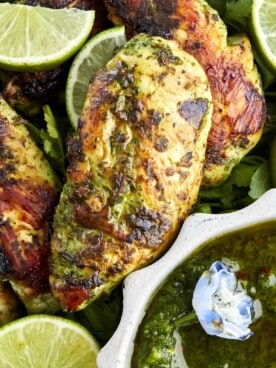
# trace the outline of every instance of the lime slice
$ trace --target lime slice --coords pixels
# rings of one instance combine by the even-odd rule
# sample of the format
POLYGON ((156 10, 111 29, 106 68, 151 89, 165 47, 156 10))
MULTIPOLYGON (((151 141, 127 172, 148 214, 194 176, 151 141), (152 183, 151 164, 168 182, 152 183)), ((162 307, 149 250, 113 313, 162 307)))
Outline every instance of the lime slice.
POLYGON ((253 0, 252 11, 252 29, 253 37, 261 54, 264 59, 266 64, 274 70, 276 70, 276 25, 275 27, 276 19, 276 0, 253 0))
POLYGON ((31 6, 19 4, 0 3, 0 66, 4 69, 18 71, 40 71, 49 70, 64 62, 73 55, 74 55, 87 39, 90 33, 94 23, 95 12, 76 9, 54 9, 37 6, 31 6))
POLYGON ((73 127, 77 128, 78 119, 81 113, 91 78, 98 70, 105 66, 107 62, 111 59, 119 48, 124 45, 126 41, 125 36, 125 31, 123 26, 118 26, 106 30, 99 33, 87 42, 75 57, 69 71, 66 87, 66 107, 69 118, 73 127))
POLYGON ((60 317, 45 315, 32 315, 7 324, 0 329, 0 367, 5 368, 65 368, 96 368, 96 357, 99 350, 98 344, 94 338, 84 327, 77 323, 60 317))

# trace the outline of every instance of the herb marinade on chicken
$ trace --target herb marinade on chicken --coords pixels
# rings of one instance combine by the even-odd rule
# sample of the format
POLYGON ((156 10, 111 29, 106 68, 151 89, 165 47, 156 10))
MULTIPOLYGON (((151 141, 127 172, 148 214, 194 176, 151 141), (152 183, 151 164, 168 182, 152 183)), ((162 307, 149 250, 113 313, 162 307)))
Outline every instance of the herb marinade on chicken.
POLYGON ((208 5, 205 0, 104 0, 111 18, 115 24, 125 24, 128 37, 141 32, 176 40, 183 49, 195 56, 207 74, 212 93, 214 107, 212 121, 212 126, 208 139, 203 186, 215 186, 226 180, 232 169, 257 143, 261 136, 266 117, 266 107, 260 78, 255 65, 249 39, 244 35, 238 35, 227 37, 227 29, 217 12, 208 5))
POLYGON ((48 279, 49 275, 48 259, 50 250, 50 231, 52 218, 55 206, 57 203, 60 184, 50 165, 34 142, 25 126, 26 122, 12 109, 0 95, 0 282, 8 280, 12 287, 24 304, 29 313, 57 311, 58 306, 50 292, 48 279))
POLYGON ((82 309, 101 294, 108 292, 132 271, 150 263, 163 253, 173 241, 183 221, 196 201, 202 177, 207 137, 211 125, 212 99, 206 75, 194 57, 180 49, 176 42, 140 34, 129 41, 121 51, 98 73, 90 85, 76 137, 70 142, 67 181, 63 189, 54 219, 52 243, 51 270, 50 281, 53 293, 63 309, 70 311, 82 309))

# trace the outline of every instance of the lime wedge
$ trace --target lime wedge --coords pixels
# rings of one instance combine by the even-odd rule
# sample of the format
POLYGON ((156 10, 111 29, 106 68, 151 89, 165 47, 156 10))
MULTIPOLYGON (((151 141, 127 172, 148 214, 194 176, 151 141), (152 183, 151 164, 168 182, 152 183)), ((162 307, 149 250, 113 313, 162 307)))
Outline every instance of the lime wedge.
POLYGON ((0 66, 4 69, 16 71, 42 71, 49 70, 64 62, 77 52, 87 39, 90 33, 94 23, 95 12, 76 9, 54 9, 37 6, 31 6, 19 4, 0 3, 0 66))
POLYGON ((84 327, 77 323, 60 317, 45 315, 32 315, 7 324, 0 329, 0 366, 4 368, 37 368, 41 367, 46 368, 96 368, 96 357, 99 350, 98 344, 94 338, 84 327))
POLYGON ((69 71, 66 87, 66 107, 69 119, 73 127, 77 128, 78 119, 81 113, 88 89, 90 80, 97 71, 106 65, 106 64, 114 55, 119 48, 124 45, 126 41, 125 36, 125 31, 123 26, 118 26, 106 30, 99 33, 88 41, 82 48, 75 57, 69 71))
POLYGON ((252 35, 261 54, 265 62, 266 65, 276 72, 276 0, 253 0, 252 11, 252 35))

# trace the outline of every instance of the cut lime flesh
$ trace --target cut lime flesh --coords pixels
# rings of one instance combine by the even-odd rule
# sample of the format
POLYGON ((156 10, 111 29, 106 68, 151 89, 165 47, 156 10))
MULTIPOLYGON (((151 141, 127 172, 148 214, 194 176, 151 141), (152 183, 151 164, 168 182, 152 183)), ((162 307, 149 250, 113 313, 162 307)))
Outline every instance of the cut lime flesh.
POLYGON ((94 23, 95 12, 93 10, 87 11, 72 8, 70 9, 54 9, 37 6, 31 6, 18 4, 0 3, 0 66, 4 69, 16 71, 40 71, 49 70, 64 62, 76 53, 78 50, 88 38, 94 23))
POLYGON ((69 118, 73 127, 76 128, 82 109, 91 79, 99 69, 105 66, 107 62, 111 59, 119 48, 124 45, 126 41, 124 28, 123 26, 119 26, 101 32, 87 42, 75 57, 69 72, 66 87, 66 107, 69 118))
POLYGON ((6 325, 0 329, 0 366, 4 368, 43 368, 48 368, 52 367, 59 368, 96 368, 96 357, 99 350, 98 344, 85 328, 77 323, 60 317, 44 315, 34 315, 19 319, 6 325))
POLYGON ((252 36, 255 42, 258 49, 261 54, 265 64, 272 70, 276 71, 276 8, 276 4, 275 0, 253 0, 252 11, 252 36))

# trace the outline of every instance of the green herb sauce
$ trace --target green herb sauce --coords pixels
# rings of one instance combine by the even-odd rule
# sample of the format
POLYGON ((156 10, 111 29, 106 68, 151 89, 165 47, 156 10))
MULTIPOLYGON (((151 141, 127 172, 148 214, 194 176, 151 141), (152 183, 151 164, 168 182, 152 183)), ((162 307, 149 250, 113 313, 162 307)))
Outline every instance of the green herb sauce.
POLYGON ((241 230, 210 241, 201 247, 171 273, 157 292, 152 301, 137 334, 132 362, 132 368, 169 368, 187 367, 180 362, 182 351, 176 341, 180 340, 188 368, 276 368, 276 262, 276 222, 259 225, 251 228, 241 230), (239 270, 236 276, 243 281, 249 295, 254 299, 258 299, 262 302, 263 315, 258 321, 250 325, 250 329, 254 332, 253 336, 244 341, 230 340, 208 335, 204 331, 199 323, 186 327, 176 328, 174 323, 175 319, 192 311, 192 297, 194 288, 200 276, 216 260, 222 261, 224 257, 239 264, 239 270))

